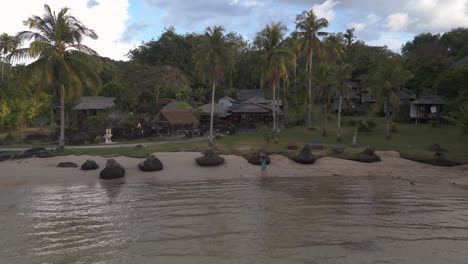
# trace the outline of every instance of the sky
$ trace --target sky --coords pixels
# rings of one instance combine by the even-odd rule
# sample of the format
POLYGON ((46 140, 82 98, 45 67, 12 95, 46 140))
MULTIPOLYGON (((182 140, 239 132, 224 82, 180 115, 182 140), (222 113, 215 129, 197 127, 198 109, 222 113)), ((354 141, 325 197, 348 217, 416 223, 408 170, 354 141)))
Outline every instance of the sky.
POLYGON ((46 0, 8 0, 2 6, 2 10, 9 10, 0 16, 0 33, 15 34, 19 31, 28 29, 21 23, 32 15, 43 15, 43 4, 48 3, 54 11, 68 6, 72 13, 87 26, 95 30, 99 36, 99 40, 85 40, 84 42, 103 56, 118 60, 128 60, 128 51, 142 42, 158 38, 166 27, 173 26, 178 33, 201 32, 208 26, 223 25, 227 31, 235 31, 250 40, 267 24, 280 21, 287 25, 290 31, 294 30, 295 16, 305 10, 313 8, 318 16, 326 18, 331 22, 327 32, 343 32, 348 28, 355 28, 357 37, 370 45, 387 46, 398 53, 402 45, 421 32, 442 33, 456 27, 468 27, 468 0, 46 0))

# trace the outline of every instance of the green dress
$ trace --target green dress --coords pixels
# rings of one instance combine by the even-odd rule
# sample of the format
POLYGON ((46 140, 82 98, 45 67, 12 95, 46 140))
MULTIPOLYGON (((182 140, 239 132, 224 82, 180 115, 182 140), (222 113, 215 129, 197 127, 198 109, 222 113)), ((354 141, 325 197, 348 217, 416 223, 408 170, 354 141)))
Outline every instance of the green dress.
POLYGON ((262 160, 261 169, 262 171, 266 171, 267 169, 267 165, 265 160, 262 160))

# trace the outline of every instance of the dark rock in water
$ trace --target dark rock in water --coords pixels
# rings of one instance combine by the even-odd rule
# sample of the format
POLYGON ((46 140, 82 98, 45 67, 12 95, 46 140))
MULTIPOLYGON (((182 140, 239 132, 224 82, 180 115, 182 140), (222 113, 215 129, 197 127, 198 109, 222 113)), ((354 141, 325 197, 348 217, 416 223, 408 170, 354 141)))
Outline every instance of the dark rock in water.
POLYGON ((138 166, 141 171, 148 172, 160 171, 163 170, 163 165, 161 161, 159 159, 152 155, 151 155, 147 157, 147 159, 143 162, 138 164, 138 166))
POLYGON ((100 173, 100 179, 109 180, 119 179, 124 177, 125 175, 125 169, 118 163, 113 159, 108 159, 110 160, 107 160, 106 166, 100 173))
POLYGON ((86 171, 93 170, 97 170, 99 167, 97 163, 95 161, 91 160, 88 160, 81 165, 81 169, 86 171))
POLYGON ((58 164, 57 167, 62 168, 76 168, 79 166, 75 163, 71 162, 62 162, 58 164))
POLYGON ((45 150, 47 151, 43 151, 36 154, 35 157, 40 158, 49 158, 54 157, 54 154, 52 152, 45 150))
POLYGON ((375 147, 367 147, 362 153, 362 154, 371 156, 375 155, 375 147))
POLYGON ((449 151, 445 148, 444 148, 438 144, 434 144, 432 145, 431 145, 430 149, 435 152, 447 152, 449 151))
POLYGON ((196 163, 200 166, 204 166, 211 167, 220 165, 224 163, 225 159, 216 154, 213 149, 208 149, 207 151, 206 149, 204 156, 195 159, 196 163))
POLYGON ((312 149, 310 145, 308 144, 306 144, 298 155, 289 157, 294 161, 301 164, 313 164, 318 158, 317 156, 313 155, 311 151, 312 149))
POLYGON ((247 159, 250 164, 260 166, 262 165, 262 158, 265 159, 267 165, 268 165, 272 162, 271 161, 270 157, 266 154, 262 152, 258 152, 260 153, 255 153, 255 154, 251 156, 247 159))
POLYGON ((38 134, 31 134, 26 136, 26 140, 31 141, 35 140, 38 141, 45 141, 49 140, 49 136, 48 135, 38 134))
POLYGON ((345 152, 345 147, 341 146, 336 146, 332 147, 333 152, 337 154, 341 154, 345 152))

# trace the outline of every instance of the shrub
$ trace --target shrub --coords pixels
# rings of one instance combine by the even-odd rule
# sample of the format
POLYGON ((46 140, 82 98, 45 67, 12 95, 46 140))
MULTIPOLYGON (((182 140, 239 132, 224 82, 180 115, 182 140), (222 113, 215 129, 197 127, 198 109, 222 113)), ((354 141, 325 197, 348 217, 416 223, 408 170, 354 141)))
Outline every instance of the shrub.
POLYGON ((258 127, 257 128, 257 132, 261 134, 265 141, 265 143, 269 144, 274 138, 274 133, 270 127, 268 126, 260 126, 258 127))
POLYGON ((346 108, 342 110, 342 115, 345 116, 364 116, 370 111, 369 107, 365 105, 362 105, 357 107, 351 108, 346 108))
POLYGON ((367 124, 370 129, 373 129, 377 127, 377 123, 375 121, 371 120, 367 120, 367 124))
POLYGON ((352 126, 353 127, 357 125, 358 123, 358 121, 354 119, 352 119, 348 121, 347 124, 348 126, 352 126))
POLYGON ((14 140, 14 137, 11 132, 8 132, 5 139, 8 140, 14 140))
POLYGON ((94 143, 95 143, 99 144, 103 142, 103 137, 99 135, 100 136, 96 136, 95 140, 94 138, 94 143))
POLYGON ((394 120, 399 123, 411 123, 410 113, 410 109, 411 107, 410 103, 404 102, 406 103, 402 103, 399 108, 395 115, 394 120))

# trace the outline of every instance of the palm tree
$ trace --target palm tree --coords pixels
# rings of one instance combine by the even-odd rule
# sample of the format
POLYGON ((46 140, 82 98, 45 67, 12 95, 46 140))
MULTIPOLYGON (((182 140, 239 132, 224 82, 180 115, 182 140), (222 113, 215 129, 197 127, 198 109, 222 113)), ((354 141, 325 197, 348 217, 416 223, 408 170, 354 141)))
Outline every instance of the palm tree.
POLYGON ((335 65, 333 71, 333 84, 332 86, 335 92, 338 97, 338 109, 337 132, 337 141, 341 143, 341 116, 343 100, 344 98, 348 98, 352 88, 349 82, 351 78, 352 69, 350 65, 346 64, 341 64, 339 65, 335 65))
POLYGON ((328 60, 335 63, 339 63, 343 62, 346 56, 346 45, 345 41, 346 41, 341 33, 337 33, 339 34, 331 34, 329 35, 325 38, 323 44, 324 42, 325 55, 328 60))
POLYGON ((323 18, 318 18, 315 14, 313 10, 309 11, 305 11, 296 17, 296 30, 302 39, 303 41, 303 47, 306 52, 307 56, 306 69, 308 72, 308 128, 311 129, 312 127, 312 102, 313 104, 312 95, 312 72, 313 60, 314 52, 318 52, 320 45, 320 36, 326 36, 328 33, 320 31, 327 27, 329 23, 327 19, 323 18))
POLYGON ((60 128, 59 149, 63 149, 65 142, 65 100, 66 96, 80 96, 83 85, 94 90, 99 89, 102 85, 101 80, 97 73, 99 66, 98 58, 89 55, 98 55, 95 51, 88 47, 82 44, 83 37, 98 38, 95 32, 84 25, 76 18, 69 14, 69 8, 62 8, 58 14, 52 11, 48 5, 44 5, 45 13, 42 17, 37 16, 33 16, 24 22, 25 26, 29 27, 30 31, 23 31, 18 33, 17 38, 23 42, 30 42, 29 47, 16 50, 12 55, 13 58, 20 59, 37 59, 25 67, 22 73, 22 80, 26 81, 30 80, 34 77, 38 77, 40 81, 39 86, 45 88, 54 84, 59 87, 60 101, 60 128))
POLYGON ((262 73, 262 82, 265 82, 271 85, 273 94, 273 131, 278 131, 278 126, 276 118, 277 105, 276 100, 276 89, 279 89, 281 79, 287 82, 288 76, 288 65, 292 64, 294 57, 286 46, 284 38, 288 28, 280 22, 278 22, 266 26, 262 31, 258 32, 255 41, 256 46, 263 51, 264 67, 262 73))
POLYGON ((396 59, 388 59, 380 63, 373 73, 371 75, 369 79, 372 90, 376 96, 376 110, 385 109, 386 123, 386 138, 390 140, 390 126, 392 121, 392 117, 390 113, 391 108, 395 112, 401 103, 397 94, 403 87, 413 76, 411 72, 403 68, 403 67, 400 61, 396 59))
POLYGON ((314 75, 313 77, 318 89, 319 97, 322 97, 323 105, 323 114, 324 120, 323 127, 322 136, 327 137, 327 123, 328 111, 327 107, 330 103, 331 95, 332 94, 330 89, 333 82, 334 75, 333 74, 333 66, 328 63, 320 63, 314 70, 314 75))
POLYGON ((209 27, 205 30, 205 34, 196 48, 194 54, 197 65, 196 65, 202 76, 207 77, 212 85, 211 107, 210 128, 209 145, 213 146, 213 134, 214 112, 215 94, 217 82, 224 78, 225 69, 225 65, 228 65, 230 60, 228 44, 227 45, 225 34, 224 35, 225 29, 221 26, 214 26, 213 28, 209 27))
POLYGON ((351 29, 347 29, 345 35, 344 33, 344 37, 346 40, 347 47, 350 47, 353 43, 353 42, 356 37, 354 33, 355 32, 355 28, 349 28, 351 29))
POLYGON ((20 43, 19 39, 6 33, 3 33, 0 37, 0 59, 2 63, 1 72, 1 78, 3 81, 4 77, 4 67, 5 63, 9 62, 9 58, 7 55, 11 53, 17 49, 20 45, 20 43))

